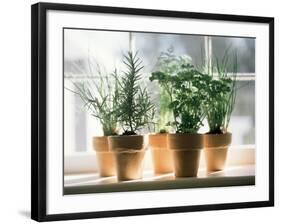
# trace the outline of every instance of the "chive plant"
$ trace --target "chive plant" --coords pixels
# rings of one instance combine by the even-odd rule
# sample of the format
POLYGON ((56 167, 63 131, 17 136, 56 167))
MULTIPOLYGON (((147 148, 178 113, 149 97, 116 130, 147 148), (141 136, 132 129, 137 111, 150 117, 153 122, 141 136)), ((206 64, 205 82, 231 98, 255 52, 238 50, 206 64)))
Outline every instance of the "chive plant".
POLYGON ((209 134, 222 134, 227 132, 228 126, 230 121, 231 115, 233 111, 236 99, 237 89, 237 69, 238 65, 237 60, 237 55, 235 52, 231 58, 230 56, 228 48, 223 55, 222 59, 218 59, 218 57, 214 57, 212 62, 213 66, 208 72, 209 77, 206 88, 207 94, 205 108, 204 106, 207 120, 209 127, 209 134), (227 71, 231 70, 231 72, 227 71))
POLYGON ((116 135, 118 131, 117 128, 117 116, 115 112, 115 109, 119 100, 119 91, 116 79, 114 78, 114 74, 107 74, 103 72, 100 66, 96 64, 97 70, 95 74, 91 74, 90 78, 81 82, 73 81, 74 89, 66 88, 75 94, 79 96, 84 103, 84 107, 89 111, 92 116, 99 120, 102 126, 103 130, 104 136, 116 135))

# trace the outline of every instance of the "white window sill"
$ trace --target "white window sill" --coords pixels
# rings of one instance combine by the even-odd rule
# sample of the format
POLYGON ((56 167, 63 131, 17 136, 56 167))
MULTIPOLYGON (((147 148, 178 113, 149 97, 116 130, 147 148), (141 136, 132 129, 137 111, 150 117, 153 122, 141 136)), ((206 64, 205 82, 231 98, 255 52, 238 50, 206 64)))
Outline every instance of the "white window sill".
POLYGON ((205 168, 201 168, 198 173, 198 177, 194 178, 175 178, 173 173, 155 176, 152 171, 145 171, 144 174, 143 179, 131 181, 119 182, 117 181, 116 177, 109 177, 103 178, 99 177, 98 173, 79 174, 65 175, 64 180, 64 195, 73 194, 96 193, 131 191, 149 190, 174 189, 188 188, 211 187, 219 187, 234 186, 251 185, 255 185, 255 165, 228 166, 225 171, 221 171, 207 174, 205 168))
MULTIPOLYGON (((64 156, 64 174, 67 175, 73 174, 92 173, 97 173, 98 171, 96 162, 96 158, 95 151, 91 150, 90 152, 78 152, 64 156)), ((226 164, 227 167, 232 166, 251 165, 255 164, 255 145, 242 145, 240 146, 230 146, 228 154, 226 164)), ((150 150, 147 150, 144 160, 144 171, 152 170, 152 160, 150 150)), ((201 153, 200 164, 200 168, 205 168, 205 162, 204 153, 201 153)))

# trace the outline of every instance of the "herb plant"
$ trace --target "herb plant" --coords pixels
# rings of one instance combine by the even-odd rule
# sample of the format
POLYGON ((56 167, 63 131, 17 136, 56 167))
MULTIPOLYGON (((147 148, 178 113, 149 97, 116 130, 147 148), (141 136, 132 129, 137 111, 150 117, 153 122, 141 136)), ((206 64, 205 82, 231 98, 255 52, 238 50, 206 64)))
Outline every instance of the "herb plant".
POLYGON ((154 117, 154 106, 151 102, 149 95, 146 88, 142 88, 140 84, 141 78, 141 71, 143 68, 141 59, 138 57, 137 53, 128 52, 124 57, 123 62, 127 69, 123 73, 120 77, 115 73, 115 79, 117 80, 119 92, 119 100, 115 112, 122 127, 124 132, 123 135, 135 135, 137 131, 151 124, 154 117))
POLYGON ((224 55, 220 61, 217 57, 214 57, 212 69, 208 72, 211 79, 208 80, 207 89, 206 87, 207 95, 205 109, 206 116, 210 130, 209 131, 210 134, 222 134, 227 132, 227 130, 232 112, 234 108, 236 98, 237 90, 236 86, 237 84, 236 78, 237 76, 237 53, 234 54, 233 58, 230 57, 227 49, 224 55), (227 71, 231 69, 233 71, 230 73, 227 71))
POLYGON ((76 94, 81 98, 84 103, 85 108, 90 112, 92 116, 99 120, 102 126, 104 135, 105 136, 117 135, 117 117, 114 111, 117 105, 119 97, 119 93, 118 86, 116 80, 113 75, 109 74, 103 74, 99 65, 97 63, 97 70, 96 77, 92 74, 89 80, 81 82, 71 81, 76 89, 74 90, 67 88, 67 89, 76 94))
POLYGON ((173 47, 171 47, 165 52, 161 52, 157 62, 155 70, 150 77, 150 81, 157 80, 160 86, 160 99, 158 115, 157 130, 158 132, 163 133, 167 132, 168 127, 168 123, 173 115, 173 112, 169 105, 173 100, 173 87, 170 81, 169 77, 176 75, 178 71, 180 71, 183 65, 190 62, 191 58, 186 55, 179 56, 175 56, 173 52, 173 47))
POLYGON ((202 122, 205 116, 205 112, 203 107, 206 95, 206 93, 204 90, 206 84, 206 80, 210 78, 202 73, 195 69, 186 56, 181 56, 172 58, 169 69, 163 71, 159 71, 152 73, 151 80, 157 80, 159 83, 159 85, 168 90, 170 97, 169 108, 173 113, 174 120, 167 123, 175 128, 177 133, 197 133, 199 129, 203 124, 202 122))
POLYGON ((205 102, 206 92, 204 91, 206 83, 207 76, 201 73, 197 70, 191 64, 187 64, 182 66, 182 70, 178 72, 176 76, 172 76, 171 79, 172 86, 174 90, 173 93, 174 98, 170 105, 170 107, 173 111, 175 119, 171 124, 175 126, 177 133, 197 133, 199 129, 203 124, 203 120, 205 117, 205 112, 203 107, 205 102))

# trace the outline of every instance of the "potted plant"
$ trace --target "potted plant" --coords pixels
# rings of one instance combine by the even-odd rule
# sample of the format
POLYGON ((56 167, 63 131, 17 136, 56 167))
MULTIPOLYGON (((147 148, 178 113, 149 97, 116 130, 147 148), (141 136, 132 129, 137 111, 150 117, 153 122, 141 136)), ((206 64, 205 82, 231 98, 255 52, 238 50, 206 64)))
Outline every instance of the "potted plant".
POLYGON ((141 76, 141 70, 143 69, 142 62, 136 53, 128 52, 124 57, 123 62, 127 69, 119 76, 117 73, 115 76, 120 90, 119 93, 119 100, 115 112, 118 118, 118 121, 123 130, 123 134, 121 135, 109 137, 109 144, 110 148, 114 153, 117 171, 117 177, 119 181, 132 180, 142 178, 142 170, 143 160, 147 144, 145 143, 143 135, 138 134, 141 130, 149 125, 153 119, 154 113, 154 105, 152 104, 146 88, 142 88, 140 84, 141 76))
POLYGON ((204 147, 207 169, 208 172, 224 170, 228 148, 231 143, 232 135, 228 130, 228 126, 235 103, 237 88, 236 89, 237 63, 237 57, 236 53, 231 59, 227 49, 224 55, 220 61, 216 56, 213 62, 214 66, 208 72, 210 78, 208 81, 206 89, 207 93, 205 108, 205 112, 209 127, 209 132, 204 135, 204 147), (228 72, 231 68, 232 72, 228 72))
POLYGON ((78 82, 72 82, 76 90, 68 89, 72 92, 78 95, 83 101, 85 105, 84 106, 91 114, 94 117, 101 123, 103 131, 103 136, 94 136, 92 139, 92 144, 93 148, 96 152, 97 162, 100 176, 104 177, 116 175, 116 169, 114 163, 113 153, 109 151, 108 140, 108 136, 117 135, 117 118, 115 113, 113 113, 115 107, 118 100, 118 87, 117 83, 114 83, 110 80, 115 80, 112 75, 112 79, 109 75, 104 75, 99 65, 97 64, 97 71, 96 76, 93 75, 88 81, 78 82))
POLYGON ((150 75, 150 81, 157 80, 160 87, 160 99, 158 104, 156 128, 155 133, 149 135, 149 146, 151 150, 152 159, 153 163, 154 173, 157 174, 169 173, 174 171, 174 167, 172 155, 172 151, 168 149, 167 138, 168 133, 171 129, 167 125, 171 119, 172 115, 172 111, 169 106, 173 99, 172 96, 172 86, 168 79, 166 79, 166 76, 171 76, 175 74, 181 67, 181 65, 186 63, 191 60, 189 57, 185 56, 176 57, 173 53, 173 48, 171 47, 165 52, 161 53, 157 63, 155 71, 150 75))
POLYGON ((205 86, 205 79, 208 77, 196 70, 192 64, 186 61, 185 57, 179 57, 177 61, 174 61, 175 67, 177 68, 173 74, 158 72, 157 79, 161 82, 166 81, 171 87, 172 92, 171 94, 172 98, 169 106, 173 113, 173 121, 169 122, 169 125, 173 126, 176 132, 168 134, 168 147, 173 153, 174 168, 176 177, 196 177, 198 170, 201 150, 203 147, 204 140, 203 135, 198 133, 199 128, 204 124, 202 122, 205 116, 203 108, 205 96, 206 95, 204 90, 205 86))
POLYGON ((167 145, 167 133, 168 135, 167 129, 164 125, 164 121, 168 119, 170 114, 167 105, 168 107, 167 102, 169 102, 167 98, 166 91, 162 88, 161 87, 160 100, 159 117, 158 122, 160 122, 156 124, 156 133, 152 133, 148 135, 149 145, 152 158, 154 173, 157 174, 162 174, 169 173, 173 172, 173 165, 172 154, 167 145))

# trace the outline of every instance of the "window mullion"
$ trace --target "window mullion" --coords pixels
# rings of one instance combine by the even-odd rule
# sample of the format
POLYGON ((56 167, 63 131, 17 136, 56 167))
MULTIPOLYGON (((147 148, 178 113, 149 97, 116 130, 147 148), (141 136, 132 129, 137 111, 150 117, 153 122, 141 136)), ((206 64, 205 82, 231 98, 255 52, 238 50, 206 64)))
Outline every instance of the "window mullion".
POLYGON ((209 36, 205 36, 204 39, 205 56, 205 68, 204 68, 207 73, 210 73, 212 70, 212 38, 209 36))
POLYGON ((129 51, 133 53, 135 53, 135 38, 132 32, 129 32, 129 51))

